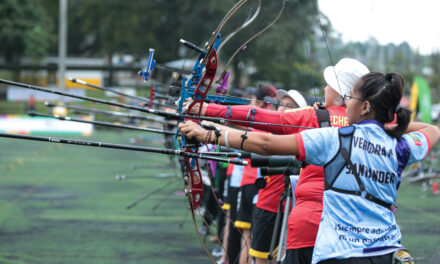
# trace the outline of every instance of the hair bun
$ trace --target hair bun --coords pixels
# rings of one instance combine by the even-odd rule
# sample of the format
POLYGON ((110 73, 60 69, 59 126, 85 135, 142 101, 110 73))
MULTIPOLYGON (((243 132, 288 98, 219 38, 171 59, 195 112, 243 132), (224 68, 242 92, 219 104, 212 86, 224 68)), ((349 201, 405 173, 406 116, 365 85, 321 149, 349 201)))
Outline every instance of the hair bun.
POLYGON ((389 82, 392 82, 394 75, 393 73, 387 73, 385 76, 385 80, 389 82))

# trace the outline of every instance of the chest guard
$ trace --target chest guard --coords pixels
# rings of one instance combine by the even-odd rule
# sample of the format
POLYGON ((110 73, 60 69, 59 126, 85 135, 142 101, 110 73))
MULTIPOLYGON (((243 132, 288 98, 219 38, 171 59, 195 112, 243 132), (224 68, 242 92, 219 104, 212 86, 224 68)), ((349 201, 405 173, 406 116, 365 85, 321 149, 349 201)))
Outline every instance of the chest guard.
POLYGON ((365 198, 368 200, 386 208, 394 212, 395 208, 394 205, 385 202, 377 198, 372 195, 366 190, 364 185, 361 180, 358 172, 350 159, 351 153, 352 140, 354 135, 355 127, 353 126, 349 126, 338 129, 339 141, 340 145, 339 149, 337 153, 331 161, 324 166, 325 178, 325 182, 324 184, 325 190, 332 190, 341 193, 353 195, 357 195, 365 198), (339 176, 341 172, 346 166, 352 169, 355 178, 358 186, 359 186, 359 190, 346 190, 338 188, 333 186, 336 180, 339 176))

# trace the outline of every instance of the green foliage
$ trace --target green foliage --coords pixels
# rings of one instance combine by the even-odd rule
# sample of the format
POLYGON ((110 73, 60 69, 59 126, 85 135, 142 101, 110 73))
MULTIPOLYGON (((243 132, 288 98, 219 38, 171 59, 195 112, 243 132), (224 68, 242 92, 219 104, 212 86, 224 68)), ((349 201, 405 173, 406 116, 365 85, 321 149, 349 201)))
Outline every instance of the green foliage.
POLYGON ((430 66, 432 68, 432 72, 434 73, 431 77, 430 83, 429 84, 435 94, 434 93, 433 98, 439 98, 440 90, 440 54, 437 50, 437 52, 431 55, 430 66))
MULTIPOLYGON (((252 76, 254 80, 266 80, 281 83, 284 88, 289 89, 293 89, 304 90, 313 86, 316 86, 316 82, 320 83, 322 79, 321 74, 322 70, 320 65, 311 64, 310 57, 313 53, 314 45, 314 35, 321 32, 321 28, 317 24, 315 11, 316 1, 293 1, 287 3, 286 9, 278 22, 267 32, 259 37, 254 44, 255 48, 247 52, 246 59, 254 63, 258 71, 252 76), (312 74, 315 72, 319 74, 312 74)), ((269 14, 275 15, 281 4, 277 1, 272 1, 271 4, 272 11, 265 11, 269 14)))
POLYGON ((51 21, 49 20, 44 8, 41 6, 39 1, 27 0, 3 0, 0 6, 0 48, 1 54, 7 62, 17 62, 24 54, 38 59, 46 55, 50 47, 50 40, 53 33, 51 21))
POLYGON ((144 56, 148 47, 154 47, 157 51, 158 62, 178 59, 179 38, 185 38, 199 44, 209 36, 209 32, 213 30, 213 24, 205 22, 216 13, 216 17, 225 13, 226 1, 218 2, 211 4, 206 8, 198 8, 204 1, 159 1, 131 1, 111 0, 107 1, 93 0, 71 0, 69 4, 69 25, 76 25, 69 27, 69 45, 68 49, 70 54, 96 56, 111 55, 116 53, 123 54, 131 54, 140 58, 144 56))
MULTIPOLYGON (((149 47, 156 48, 156 60, 160 63, 186 57, 196 57, 196 53, 181 47, 178 39, 183 38, 200 46, 204 45, 227 12, 237 2, 232 0, 213 1, 199 0, 156 1, 88 0, 70 0, 69 7, 68 55, 77 56, 103 56, 110 57, 115 54, 130 54, 135 56, 138 60, 144 58, 149 47)), ((320 76, 321 70, 319 65, 309 64, 309 56, 306 51, 304 39, 308 39, 307 48, 311 51, 315 29, 320 29, 316 24, 315 6, 317 0, 309 1, 287 1, 286 9, 277 23, 270 29, 248 45, 247 49, 233 62, 238 81, 241 77, 239 68, 255 67, 257 71, 251 77, 251 83, 262 79, 278 83, 285 87, 303 89, 313 86, 312 76, 320 76), (313 74, 316 70, 320 74, 313 74)), ((242 43, 270 23, 278 13, 281 7, 281 1, 263 1, 261 11, 254 23, 238 34, 224 47, 220 59, 225 62, 242 43)), ((257 1, 248 1, 228 22, 222 32, 224 36, 233 31, 243 23, 257 8, 257 1)), ((56 3, 45 4, 46 10, 52 14, 53 22, 57 22, 56 3)), ((241 73, 247 76, 247 71, 241 73)))
MULTIPOLYGON (((277 84, 278 88, 305 90, 312 87, 323 87, 324 83, 322 75, 323 69, 344 57, 353 57, 365 63, 371 70, 387 72, 394 71, 402 73, 406 79, 407 86, 411 85, 414 74, 421 75, 423 69, 428 66, 432 67, 434 74, 426 77, 434 89, 440 89, 436 56, 429 58, 419 55, 406 43, 382 46, 373 38, 364 43, 343 43, 339 36, 333 35, 330 21, 319 12, 317 0, 295 0, 287 1, 286 8, 278 22, 266 32, 247 45, 247 49, 239 53, 230 67, 234 74, 234 86, 240 89, 246 84, 254 85, 259 81, 267 81, 277 84)), ((134 56, 134 64, 145 58, 148 47, 156 50, 155 57, 158 63, 163 63, 184 58, 191 59, 197 57, 196 53, 181 46, 178 39, 182 38, 203 47, 226 13, 238 1, 234 0, 209 1, 203 0, 151 0, 147 1, 135 0, 68 0, 68 55, 74 57, 105 57, 110 64, 112 55, 128 54, 134 56)), ((36 1, 28 0, 4 0, 0 6, 0 45, 1 55, 8 61, 17 61, 22 55, 30 55, 40 57, 48 53, 57 56, 57 48, 59 0, 36 1)), ((281 7, 282 1, 262 0, 261 12, 254 22, 231 39, 219 53, 220 69, 240 45, 270 23, 278 13, 281 7)), ((256 10, 258 1, 248 0, 228 22, 221 33, 224 37, 237 28, 256 10)), ((157 70, 152 77, 164 77, 168 75, 157 76, 157 70)))
MULTIPOLYGON (((365 64, 371 71, 388 72, 399 72, 405 77, 405 88, 406 94, 410 93, 412 83, 415 75, 420 75, 427 79, 432 90, 432 97, 434 101, 438 100, 437 92, 439 88, 438 76, 438 57, 434 54, 427 56, 420 55, 417 51, 412 50, 408 43, 404 42, 398 45, 392 44, 380 45, 375 38, 371 38, 365 43, 358 42, 342 43, 342 40, 330 38, 332 43, 331 52, 334 63, 343 57, 351 57, 356 58, 365 64), (432 68, 432 73, 427 74, 425 69, 432 68)), ((323 50, 318 51, 324 57, 329 55, 324 55, 323 50)))

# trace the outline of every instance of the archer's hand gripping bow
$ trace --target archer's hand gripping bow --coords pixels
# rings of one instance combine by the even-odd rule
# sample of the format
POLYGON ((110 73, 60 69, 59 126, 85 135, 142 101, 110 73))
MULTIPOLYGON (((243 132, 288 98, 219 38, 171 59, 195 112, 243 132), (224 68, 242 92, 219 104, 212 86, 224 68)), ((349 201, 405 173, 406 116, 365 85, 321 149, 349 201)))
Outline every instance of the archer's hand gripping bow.
MULTIPOLYGON (((213 98, 207 98, 208 92, 217 72, 218 61, 217 54, 217 49, 220 44, 220 32, 226 23, 236 11, 249 0, 239 0, 228 12, 222 20, 204 49, 200 48, 193 44, 183 40, 181 41, 185 46, 200 52, 200 54, 194 65, 190 78, 182 78, 182 85, 181 96, 179 106, 179 114, 190 114, 193 106, 199 103, 200 107, 198 112, 194 117, 200 117, 203 102, 207 99, 217 100, 213 98), (190 98, 192 101, 183 110, 183 102, 190 98)), ((203 186, 199 164, 197 159, 185 158, 185 163, 187 175, 189 182, 189 186, 187 186, 186 191, 190 204, 191 209, 196 210, 200 204, 203 192, 203 186)), ((139 72, 139 75, 144 76, 144 79, 147 80, 151 71, 156 63, 153 59, 154 50, 149 49, 149 57, 146 68, 144 72, 139 72)), ((185 152, 198 153, 199 143, 189 142, 184 137, 180 137, 185 152)), ((193 118, 181 118, 178 121, 183 122, 187 119, 193 118)), ((193 119, 194 122, 199 122, 199 119, 193 119)))

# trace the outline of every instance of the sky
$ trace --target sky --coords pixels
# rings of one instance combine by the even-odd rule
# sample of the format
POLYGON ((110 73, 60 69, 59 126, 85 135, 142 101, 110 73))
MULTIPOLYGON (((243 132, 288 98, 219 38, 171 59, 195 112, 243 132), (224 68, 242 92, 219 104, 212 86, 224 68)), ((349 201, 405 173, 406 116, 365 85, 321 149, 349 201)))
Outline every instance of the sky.
POLYGON ((318 0, 320 10, 329 18, 335 31, 340 32, 342 37, 343 41, 364 41, 368 39, 372 36, 382 45, 390 43, 399 44, 406 40, 413 49, 418 50, 422 54, 429 54, 434 51, 440 51, 440 1, 436 0, 318 0))

